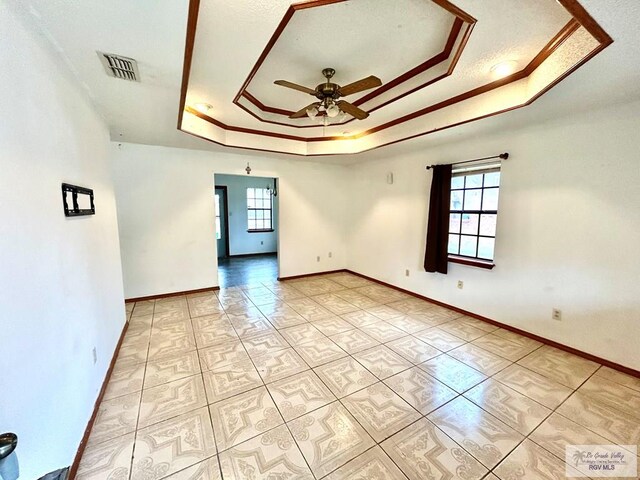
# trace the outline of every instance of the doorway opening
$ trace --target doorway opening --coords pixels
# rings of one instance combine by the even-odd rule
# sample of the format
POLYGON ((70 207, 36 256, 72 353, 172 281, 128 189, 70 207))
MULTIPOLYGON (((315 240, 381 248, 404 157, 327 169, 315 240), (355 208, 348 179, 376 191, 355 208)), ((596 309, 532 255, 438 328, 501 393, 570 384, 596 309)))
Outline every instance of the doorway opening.
POLYGON ((278 276, 278 187, 276 178, 215 174, 214 179, 215 229, 218 263, 218 280, 221 288, 248 285, 260 286, 264 282, 274 282, 278 276))

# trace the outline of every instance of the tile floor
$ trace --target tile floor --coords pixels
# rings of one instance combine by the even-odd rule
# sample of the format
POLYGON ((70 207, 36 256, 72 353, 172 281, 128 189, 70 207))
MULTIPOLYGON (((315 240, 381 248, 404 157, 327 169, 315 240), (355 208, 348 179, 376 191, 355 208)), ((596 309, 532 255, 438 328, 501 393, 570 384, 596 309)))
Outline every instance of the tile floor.
POLYGON ((284 282, 272 281, 207 293, 126 304, 130 324, 78 472, 78 480, 111 479, 123 480, 304 479, 558 479, 565 478, 565 444, 640 444, 640 380, 589 361, 344 272, 284 282))

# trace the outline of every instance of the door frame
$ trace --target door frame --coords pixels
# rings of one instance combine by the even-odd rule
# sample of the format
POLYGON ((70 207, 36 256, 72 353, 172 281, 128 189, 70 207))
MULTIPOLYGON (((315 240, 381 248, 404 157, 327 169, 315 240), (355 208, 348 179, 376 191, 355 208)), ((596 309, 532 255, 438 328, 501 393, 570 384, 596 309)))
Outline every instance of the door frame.
POLYGON ((223 203, 224 205, 223 212, 225 220, 225 238, 226 254, 225 258, 230 257, 230 251, 229 247, 230 243, 229 236, 229 227, 228 204, 228 191, 227 186, 219 185, 214 185, 214 198, 215 196, 215 190, 220 188, 223 192, 224 201, 223 203))

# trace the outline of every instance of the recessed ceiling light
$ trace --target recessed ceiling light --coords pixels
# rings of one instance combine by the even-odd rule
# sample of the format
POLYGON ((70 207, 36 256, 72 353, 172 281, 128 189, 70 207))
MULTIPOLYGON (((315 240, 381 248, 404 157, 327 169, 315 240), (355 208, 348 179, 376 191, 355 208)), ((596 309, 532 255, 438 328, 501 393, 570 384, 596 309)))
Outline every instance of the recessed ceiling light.
POLYGON ((517 67, 517 62, 513 60, 501 62, 491 67, 490 71, 492 75, 496 78, 503 78, 515 72, 517 67))
POLYGON ((214 107, 210 104, 206 103, 196 103, 195 105, 194 103, 194 108, 198 111, 204 114, 207 114, 214 107))

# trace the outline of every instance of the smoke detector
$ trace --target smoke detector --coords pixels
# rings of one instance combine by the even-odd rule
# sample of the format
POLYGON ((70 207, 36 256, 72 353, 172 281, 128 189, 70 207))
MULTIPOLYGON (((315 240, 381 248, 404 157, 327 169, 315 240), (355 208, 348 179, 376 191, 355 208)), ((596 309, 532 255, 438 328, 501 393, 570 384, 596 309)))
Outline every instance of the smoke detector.
POLYGON ((97 53, 104 67, 107 74, 112 77, 120 79, 139 82, 140 78, 137 63, 134 59, 114 54, 105 53, 97 51, 97 53))

